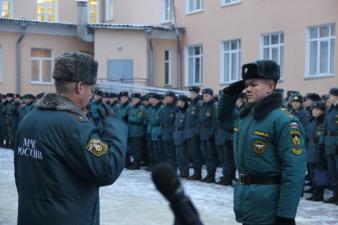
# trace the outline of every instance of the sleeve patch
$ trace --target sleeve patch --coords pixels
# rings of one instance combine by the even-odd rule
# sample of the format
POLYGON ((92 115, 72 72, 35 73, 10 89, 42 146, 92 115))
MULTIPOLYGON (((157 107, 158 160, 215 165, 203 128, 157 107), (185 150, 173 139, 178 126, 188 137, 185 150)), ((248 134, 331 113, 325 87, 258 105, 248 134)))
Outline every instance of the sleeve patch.
POLYGON ((299 130, 290 130, 290 136, 292 145, 296 146, 300 146, 301 144, 301 135, 299 130))
POLYGON ((298 156, 302 154, 302 152, 303 152, 301 148, 293 148, 292 151, 293 154, 298 156))
POLYGON ((289 126, 290 129, 300 129, 300 125, 296 122, 291 122, 289 126))
POLYGON ((97 139, 91 139, 89 143, 87 145, 87 150, 92 153, 96 156, 100 156, 104 155, 107 151, 107 145, 102 142, 101 140, 97 139))

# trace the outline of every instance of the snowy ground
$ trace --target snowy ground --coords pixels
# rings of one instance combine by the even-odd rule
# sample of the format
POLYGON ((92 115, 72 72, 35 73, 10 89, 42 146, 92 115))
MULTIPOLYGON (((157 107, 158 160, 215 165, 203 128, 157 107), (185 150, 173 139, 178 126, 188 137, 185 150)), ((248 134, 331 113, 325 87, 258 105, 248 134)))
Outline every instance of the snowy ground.
MULTIPOLYGON (((167 202, 155 188, 151 180, 149 172, 141 171, 131 171, 125 170, 117 181, 111 186, 102 188, 100 192, 101 210, 101 225, 172 225, 173 217, 167 202)), ((198 210, 205 225, 232 225, 236 224, 232 208, 233 206, 232 200, 233 190, 231 187, 224 187, 218 185, 184 180, 182 181, 186 192, 191 198, 198 210)), ((17 203, 17 196, 13 173, 13 152, 9 150, 0 149, 0 225, 16 225, 17 203)), ((338 207, 330 204, 318 203, 307 201, 302 199, 301 201, 296 220, 298 225, 338 225, 338 207)))

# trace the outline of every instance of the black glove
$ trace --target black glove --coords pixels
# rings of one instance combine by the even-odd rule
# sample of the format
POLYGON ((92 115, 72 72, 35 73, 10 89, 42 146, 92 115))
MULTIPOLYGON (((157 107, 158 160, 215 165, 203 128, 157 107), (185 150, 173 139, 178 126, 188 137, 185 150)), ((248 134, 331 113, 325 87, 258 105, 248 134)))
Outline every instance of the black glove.
POLYGON ((238 95, 245 89, 245 82, 244 80, 240 80, 240 81, 235 82, 231 84, 227 87, 223 89, 223 93, 227 95, 233 96, 238 95))
POLYGON ((113 112, 106 104, 102 104, 102 107, 97 108, 97 111, 101 118, 103 119, 108 116, 113 116, 113 112))
POLYGON ((277 216, 276 219, 275 225, 295 225, 296 223, 295 224, 295 219, 291 219, 277 216))

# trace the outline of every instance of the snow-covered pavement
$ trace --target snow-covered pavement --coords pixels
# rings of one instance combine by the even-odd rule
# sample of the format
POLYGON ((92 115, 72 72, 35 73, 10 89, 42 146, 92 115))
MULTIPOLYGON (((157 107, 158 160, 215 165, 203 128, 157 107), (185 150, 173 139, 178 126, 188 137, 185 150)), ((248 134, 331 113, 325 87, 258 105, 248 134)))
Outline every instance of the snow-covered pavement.
MULTIPOLYGON (((173 221, 173 216, 165 199, 155 188, 151 180, 149 172, 143 171, 132 171, 124 170, 121 176, 113 185, 101 188, 100 192, 101 214, 101 225, 171 225, 173 221)), ((231 225, 236 224, 232 208, 233 190, 231 187, 224 187, 219 185, 183 180, 182 182, 186 192, 191 198, 199 212, 205 225, 231 225)), ((0 225, 12 225, 16 224, 17 204, 17 195, 14 178, 13 165, 13 152, 9 150, 0 149, 0 225)), ((330 204, 318 203, 307 201, 302 198, 296 219, 298 225, 338 225, 338 207, 330 204)))

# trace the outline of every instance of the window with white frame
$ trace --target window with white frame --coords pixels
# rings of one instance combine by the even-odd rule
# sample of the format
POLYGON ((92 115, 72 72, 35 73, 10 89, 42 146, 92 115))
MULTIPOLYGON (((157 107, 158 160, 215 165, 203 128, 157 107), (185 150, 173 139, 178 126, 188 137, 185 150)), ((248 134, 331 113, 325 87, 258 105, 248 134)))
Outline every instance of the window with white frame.
POLYGON ((332 75, 334 72, 334 62, 335 40, 336 36, 335 29, 335 24, 328 24, 324 25, 310 27, 308 29, 307 52, 307 56, 306 77, 315 77, 319 76, 332 75))
POLYGON ((163 4, 163 14, 162 18, 163 22, 166 22, 171 21, 172 17, 171 4, 171 0, 161 0, 163 1, 162 6, 163 4))
POLYGON ((222 0, 222 4, 223 6, 228 5, 236 4, 242 1, 240 0, 222 0))
POLYGON ((9 18, 11 17, 12 5, 12 0, 0 0, 0 17, 9 18))
POLYGON ((105 20, 108 21, 113 19, 114 13, 114 6, 113 1, 115 0, 105 0, 105 20))
POLYGON ((0 45, 0 81, 2 81, 3 75, 3 59, 2 48, 0 45))
POLYGON ((190 13, 202 10, 203 8, 203 0, 186 0, 186 13, 190 13))
POLYGON ((89 23, 96 23, 98 21, 98 17, 96 16, 98 16, 97 12, 98 6, 98 1, 96 0, 88 0, 88 17, 89 23))
POLYGON ((172 66, 171 62, 172 58, 171 60, 171 50, 168 49, 164 51, 164 84, 166 85, 170 85, 171 83, 171 69, 172 71, 171 64, 172 66))
POLYGON ((283 72, 284 70, 283 66, 284 62, 284 33, 282 32, 277 32, 279 33, 275 33, 263 34, 261 36, 261 58, 265 60, 272 60, 276 62, 276 63, 280 65, 280 68, 281 76, 283 76, 283 72))
POLYGON ((222 59, 221 66, 222 66, 221 71, 222 71, 221 78, 221 83, 230 83, 239 80, 241 68, 241 41, 239 40, 232 40, 228 41, 222 42, 221 51, 222 51, 221 58, 222 59))
POLYGON ((37 18, 39 21, 48 22, 52 22, 57 21, 57 0, 37 0, 37 18))
POLYGON ((203 59, 203 50, 202 45, 198 45, 196 46, 192 46, 187 48, 186 51, 186 83, 188 86, 193 85, 200 85, 202 82, 203 59))
POLYGON ((49 49, 32 48, 31 51, 31 80, 32 82, 41 83, 50 83, 52 82, 52 78, 53 58, 53 51, 49 49))

